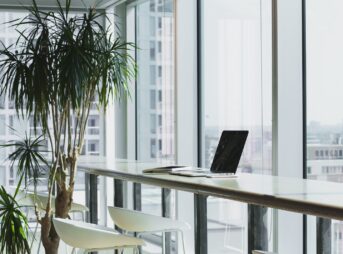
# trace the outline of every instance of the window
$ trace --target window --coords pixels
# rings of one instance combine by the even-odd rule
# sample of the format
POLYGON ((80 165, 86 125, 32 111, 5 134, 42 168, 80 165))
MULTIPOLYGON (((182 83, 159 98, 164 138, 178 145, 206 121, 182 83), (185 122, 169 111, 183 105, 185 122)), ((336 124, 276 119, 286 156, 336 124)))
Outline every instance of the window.
POLYGON ((162 115, 158 115, 158 127, 161 127, 162 125, 162 115))
MULTIPOLYGON (((201 29, 201 66, 202 136, 201 166, 209 168, 212 162, 218 142, 222 130, 242 129, 249 130, 249 134, 243 155, 240 161, 240 170, 244 172, 250 172, 266 174, 272 174, 272 97, 271 38, 271 1, 252 0, 248 1, 232 0, 202 0, 201 11, 202 22, 201 29)), ((213 253, 226 253, 230 250, 234 253, 246 253, 245 234, 246 213, 247 209, 246 204, 208 197, 208 223, 209 227, 208 236, 209 240, 208 247, 213 253), (232 236, 224 240, 224 246, 216 240, 220 234, 223 237, 232 236)), ((267 217, 270 225, 271 216, 267 217)))
POLYGON ((158 77, 162 77, 162 67, 160 64, 158 67, 158 77))
POLYGON ((162 29, 162 17, 157 17, 158 27, 158 29, 162 29))
POLYGON ((152 42, 150 42, 150 60, 156 60, 156 51, 155 44, 152 40, 152 42))
POLYGON ((156 66, 154 65, 152 66, 150 66, 150 84, 152 85, 156 85, 156 66))
POLYGON ((6 120, 6 116, 4 115, 0 115, 0 135, 6 135, 6 127, 7 129, 6 120))
POLYGON ((155 90, 151 90, 150 93, 150 109, 154 110, 155 108, 156 110, 156 92, 155 90))
POLYGON ((156 6, 155 1, 150 1, 150 10, 151 12, 155 12, 155 4, 156 6))
MULTIPOLYGON (((342 169, 343 163, 342 152, 343 144, 342 140, 343 134, 342 130, 343 124, 342 110, 343 104, 341 97, 343 90, 341 84, 343 80, 341 73, 341 69, 343 58, 343 36, 341 30, 341 25, 343 21, 343 16, 340 14, 343 7, 343 2, 339 1, 330 1, 330 3, 314 0, 308 0, 306 3, 306 28, 307 82, 306 86, 307 96, 307 149, 311 149, 312 146, 317 146, 325 147, 325 157, 318 160, 314 160, 308 156, 307 161, 307 167, 312 167, 312 173, 307 178, 338 182, 343 182, 343 176, 342 169)), ((326 253, 343 253, 343 243, 341 237, 343 230, 343 223, 339 221, 331 220, 331 232, 326 238, 331 251, 326 253)), ((316 241, 315 235, 308 240, 308 246, 315 245, 316 241)), ((316 222, 313 219, 309 221, 309 231, 316 222)))
POLYGON ((87 141, 88 145, 87 150, 88 148, 87 154, 92 155, 99 155, 100 153, 100 151, 99 140, 89 140, 87 141))
POLYGON ((161 53, 162 51, 162 42, 160 41, 158 41, 158 53, 161 53))
MULTIPOLYGON (((5 104, 6 100, 5 102, 5 97, 6 96, 2 95, 0 97, 0 109, 5 109, 5 104)), ((1 42, 1 37, 0 40, 1 42)))
POLYGON ((91 135, 99 135, 100 133, 100 115, 90 115, 88 121, 88 134, 91 135))
POLYGON ((162 102, 162 92, 160 89, 158 92, 158 102, 162 102))
POLYGON ((173 5, 173 1, 164 1, 158 4, 157 0, 151 0, 137 4, 136 9, 136 40, 137 46, 140 50, 137 51, 137 61, 139 68, 137 83, 136 98, 137 102, 137 119, 138 159, 145 160, 158 157, 169 160, 174 160, 174 85, 174 57, 166 58, 166 55, 174 56, 174 35, 167 32, 174 27, 173 12, 154 11, 149 7, 153 5, 163 6, 164 4, 173 5), (162 29, 161 36, 157 40, 149 30, 157 28, 150 26, 144 26, 148 22, 152 23, 156 22, 161 29, 162 23, 166 25, 162 29), (168 119, 164 124, 160 123, 160 116, 155 112, 163 112, 163 118, 168 119), (161 146, 157 145, 155 142, 156 137, 161 137, 161 146), (149 45, 150 52, 147 56, 147 45, 149 45), (155 149, 148 149, 149 146, 155 149), (154 119, 158 118, 158 122, 154 119), (165 147, 169 149, 161 149, 165 147), (159 52, 162 54, 155 54, 159 52), (166 97, 162 96, 163 93, 166 97))
POLYGON ((162 149, 162 140, 160 138, 158 141, 159 147, 160 152, 162 149))
POLYGON ((150 132, 153 134, 157 133, 156 132, 156 127, 157 129, 156 122, 156 114, 151 114, 150 117, 150 129, 151 127, 150 132))
MULTIPOLYGON (((0 166, 0 183, 1 185, 5 185, 6 183, 6 167, 4 166, 0 166)), ((2 153, 1 156, 2 158, 2 153)), ((3 159, 5 159, 4 157, 3 159)))
MULTIPOLYGON (((175 157, 174 145, 175 141, 174 112, 174 95, 175 91, 174 76, 174 33, 169 33, 173 30, 174 22, 173 8, 166 10, 164 6, 173 6, 174 1, 170 0, 161 1, 157 0, 149 0, 147 1, 138 1, 135 7, 135 41, 138 49, 136 52, 136 59, 139 69, 136 84, 136 111, 137 159, 146 161, 155 159, 169 161, 174 161, 175 157), (161 117, 169 121, 160 122, 161 117), (166 97, 162 97, 161 93, 166 94, 166 97)), ((142 199, 142 210, 147 213, 158 215, 162 215, 161 198, 161 189, 152 186, 142 185, 141 193, 142 199)), ((161 252, 161 238, 156 236, 157 238, 143 250, 149 253, 161 252)))
POLYGON ((156 140, 154 139, 153 138, 150 142, 150 146, 151 150, 150 154, 151 158, 156 158, 156 140))
POLYGON ((150 36, 153 37, 156 35, 156 22, 155 17, 150 17, 150 36))

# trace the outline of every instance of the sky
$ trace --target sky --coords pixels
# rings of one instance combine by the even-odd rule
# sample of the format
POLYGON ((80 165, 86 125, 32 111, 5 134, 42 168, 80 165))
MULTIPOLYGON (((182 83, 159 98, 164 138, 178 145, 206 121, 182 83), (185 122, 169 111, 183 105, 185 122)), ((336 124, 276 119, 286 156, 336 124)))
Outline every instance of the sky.
MULTIPOLYGON (((229 123, 234 120, 241 121, 233 115, 245 114, 245 119, 251 119, 252 125, 261 115, 261 110, 254 108, 248 104, 257 105, 261 103, 258 92, 261 86, 260 43, 260 16, 266 17, 268 8, 260 9, 260 0, 241 1, 237 0, 212 0, 217 3, 213 5, 212 1, 204 1, 204 3, 211 2, 211 6, 219 6, 216 8, 203 8, 204 25, 203 40, 204 38, 203 53, 205 74, 202 80, 206 83, 204 96, 205 106, 205 125, 218 125, 225 114, 229 123), (239 105, 240 98, 250 98, 243 105, 239 105), (240 107, 243 112, 236 112, 235 108, 240 107), (227 112, 221 112, 221 108, 228 108, 227 112), (245 86, 249 89, 244 90, 241 86, 245 86), (244 93, 244 97, 238 95, 244 93), (238 93, 237 88, 241 89, 238 93), (219 95, 216 91, 220 91, 219 95)), ((307 114, 308 122, 316 121, 324 125, 330 125, 343 123, 343 13, 343 0, 308 0, 306 5, 307 41, 307 114)), ((271 76, 271 66, 268 62, 269 54, 262 57, 264 73, 262 80, 264 88, 271 86, 271 80, 266 78, 269 72, 271 76)), ((269 105, 268 100, 271 90, 263 89, 264 108, 271 107, 271 96, 269 105)), ((266 29, 272 24, 264 21, 261 28, 266 29)), ((263 5, 269 1, 262 1, 263 5)))
POLYGON ((343 18, 342 12, 343 8, 343 0, 310 0, 306 2, 307 12, 306 19, 307 49, 307 112, 308 122, 315 121, 327 125, 342 123, 343 117, 343 28, 342 30, 343 18))

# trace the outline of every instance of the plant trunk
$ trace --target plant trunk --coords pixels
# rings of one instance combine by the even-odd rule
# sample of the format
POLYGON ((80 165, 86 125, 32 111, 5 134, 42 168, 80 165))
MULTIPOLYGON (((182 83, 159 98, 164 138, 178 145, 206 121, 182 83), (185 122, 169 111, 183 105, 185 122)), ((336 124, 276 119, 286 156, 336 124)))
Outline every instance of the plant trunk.
MULTIPOLYGON (((58 251, 60 239, 54 228, 52 221, 52 215, 46 214, 42 219, 42 227, 41 231, 42 237, 42 243, 44 247, 46 254, 58 254, 58 251)), ((68 213, 70 209, 72 201, 72 193, 67 190, 63 190, 59 189, 58 192, 55 203, 55 209, 54 213, 55 217, 62 218, 68 218, 68 213)))

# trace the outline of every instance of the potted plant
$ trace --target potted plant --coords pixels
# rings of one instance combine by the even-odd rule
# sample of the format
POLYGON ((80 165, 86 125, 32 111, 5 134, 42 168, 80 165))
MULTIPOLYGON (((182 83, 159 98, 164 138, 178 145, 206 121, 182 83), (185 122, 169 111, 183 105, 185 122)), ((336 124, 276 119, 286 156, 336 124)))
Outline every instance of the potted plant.
POLYGON ((56 185, 55 217, 67 218, 72 203, 78 159, 82 150, 89 112, 96 99, 99 107, 106 108, 112 99, 120 98, 128 94, 128 81, 135 76, 136 72, 135 62, 127 52, 135 46, 129 43, 123 42, 100 22, 105 16, 94 8, 89 8, 87 12, 81 15, 71 15, 70 10, 71 0, 66 0, 66 5, 62 6, 59 0, 55 0, 58 7, 56 11, 42 11, 33 0, 32 6, 28 8, 29 14, 23 19, 10 22, 18 30, 18 40, 14 46, 7 47, 0 51, 0 94, 8 96, 13 100, 19 117, 31 117, 35 128, 40 127, 43 132, 43 137, 48 140, 50 153, 48 175, 48 197, 49 201, 42 216, 37 212, 37 219, 41 226, 42 242, 46 253, 57 254, 60 239, 56 233, 52 221, 51 199, 54 186, 56 185))

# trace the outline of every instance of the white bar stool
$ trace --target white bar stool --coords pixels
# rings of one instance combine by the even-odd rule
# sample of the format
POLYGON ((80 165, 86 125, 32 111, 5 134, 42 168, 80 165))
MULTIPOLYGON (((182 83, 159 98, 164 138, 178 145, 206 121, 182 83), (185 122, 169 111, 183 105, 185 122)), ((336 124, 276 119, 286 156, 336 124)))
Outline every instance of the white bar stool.
POLYGON ((253 249, 252 254, 277 254, 277 253, 265 251, 255 250, 254 251, 253 249))
MULTIPOLYGON (((45 194, 39 193, 35 194, 31 192, 29 192, 25 195, 28 195, 31 199, 31 200, 36 202, 38 206, 38 209, 45 211, 48 200, 48 196, 45 194)), ((82 218, 82 221, 85 221, 85 212, 88 212, 89 210, 87 206, 78 203, 72 202, 70 211, 68 212, 71 213, 80 213, 82 218)), ((51 201, 51 205, 52 213, 55 213, 55 202, 56 198, 52 196, 51 201)))
POLYGON ((75 253, 76 248, 85 250, 83 253, 87 253, 93 251, 109 250, 113 250, 117 249, 122 251, 127 248, 132 248, 136 254, 139 246, 146 244, 143 240, 138 238, 122 235, 112 229, 98 225, 84 222, 58 218, 54 218, 53 222, 57 233, 63 242, 73 247, 72 253, 75 253))
MULTIPOLYGON (((39 193, 35 194, 34 192, 29 191, 19 190, 17 197, 19 205, 33 207, 37 203, 37 207, 40 212, 44 212, 45 211, 48 200, 48 198, 47 194, 39 193)), ((68 212, 70 213, 77 214, 75 213, 81 214, 82 221, 85 221, 85 212, 89 211, 88 207, 84 205, 78 203, 72 202, 70 211, 68 212)), ((31 248, 32 248, 38 229, 39 225, 37 221, 34 231, 32 233, 32 237, 31 248)), ((55 211, 55 197, 52 197, 51 202, 51 206, 52 212, 54 215, 55 211)), ((38 253, 40 253, 41 244, 42 244, 40 239, 38 246, 37 254, 38 253)))
MULTIPOLYGON (((37 207, 40 211, 44 212, 45 211, 48 200, 48 198, 47 194, 39 193, 36 194, 32 192, 28 191, 20 190, 18 193, 17 197, 17 201, 20 205, 25 206, 31 206, 33 207, 36 203, 38 207, 37 207)), ((82 221, 85 221, 84 216, 85 218, 85 212, 89 211, 88 207, 84 205, 78 203, 72 202, 71 207, 69 213, 80 213, 82 218, 82 221)), ((55 202, 56 198, 52 196, 51 201, 51 205, 52 213, 56 212, 55 211, 55 202)))
POLYGON ((140 234, 149 233, 153 233, 162 232, 164 238, 164 233, 169 232, 179 232, 181 235, 182 245, 184 254, 186 254, 185 249, 184 235, 183 234, 185 230, 191 229, 188 223, 163 217, 148 214, 136 211, 115 207, 108 207, 109 213, 112 219, 115 224, 126 232, 135 232, 140 234))

